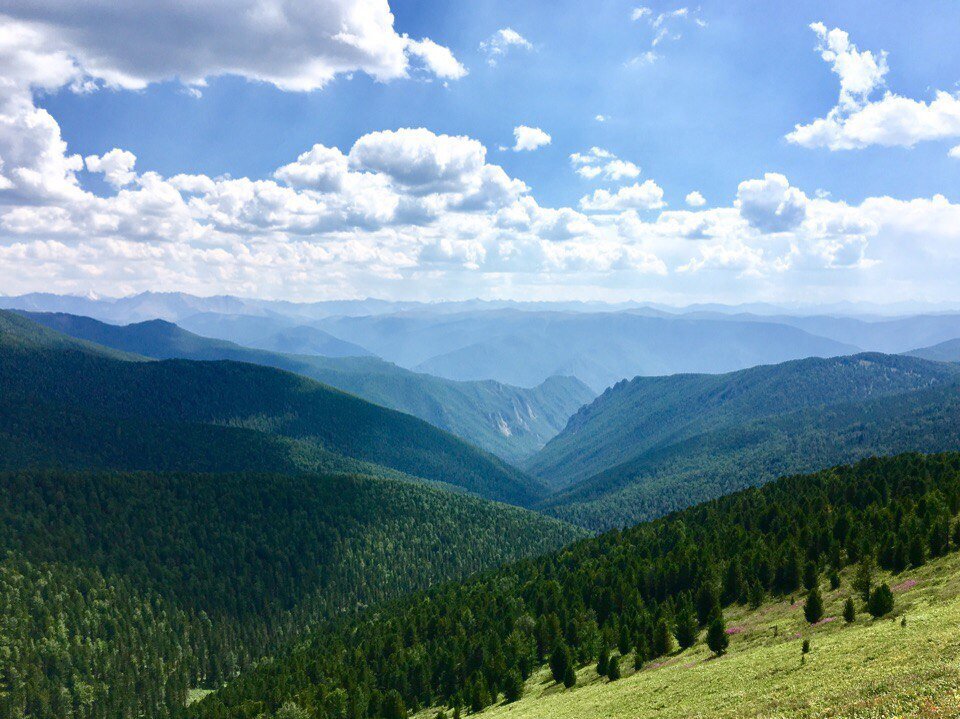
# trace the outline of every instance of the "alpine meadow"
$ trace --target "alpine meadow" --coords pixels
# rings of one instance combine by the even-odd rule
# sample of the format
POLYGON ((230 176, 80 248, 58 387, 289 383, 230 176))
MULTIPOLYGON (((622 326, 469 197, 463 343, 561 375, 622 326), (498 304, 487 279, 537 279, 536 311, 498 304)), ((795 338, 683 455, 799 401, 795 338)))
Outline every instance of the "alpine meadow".
POLYGON ((11 0, 0 5, 0 719, 922 719, 960 717, 960 50, 957 3, 674 1, 213 0, 11 0))

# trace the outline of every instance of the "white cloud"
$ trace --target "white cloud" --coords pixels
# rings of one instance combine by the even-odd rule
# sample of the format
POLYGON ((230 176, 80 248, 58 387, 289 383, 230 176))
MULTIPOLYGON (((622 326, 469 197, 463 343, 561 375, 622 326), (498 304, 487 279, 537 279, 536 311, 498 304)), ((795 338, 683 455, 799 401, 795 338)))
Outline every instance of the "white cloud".
POLYGON ((634 67, 642 67, 654 64, 660 57, 660 55, 652 50, 649 50, 632 57, 624 65, 629 68, 634 67))
POLYGON ((601 114, 597 114, 594 118, 597 122, 603 123, 609 120, 609 117, 605 115, 601 114))
POLYGON ((641 169, 634 163, 617 158, 614 154, 607 150, 595 146, 582 153, 574 153, 570 155, 570 161, 578 175, 586 179, 595 179, 601 177, 611 181, 621 181, 627 179, 636 179, 641 173, 641 169))
POLYGON ((764 233, 782 232, 795 229, 805 220, 808 200, 802 192, 795 188, 791 187, 786 177, 776 173, 766 173, 762 180, 758 179, 741 182, 738 188, 737 199, 741 215, 753 227, 764 233))
POLYGON ((808 124, 799 124, 787 136, 788 141, 806 147, 826 147, 832 150, 862 149, 872 145, 910 147, 922 142, 960 137, 960 95, 938 90, 932 100, 928 102, 907 98, 888 91, 876 100, 870 97, 883 87, 888 70, 886 53, 875 54, 869 51, 860 51, 845 32, 839 29, 828 30, 822 23, 813 23, 811 27, 819 39, 818 49, 823 59, 831 64, 833 72, 841 79, 838 103, 827 115, 808 124))
POLYGON ((510 27, 506 27, 498 30, 486 40, 480 43, 480 50, 486 54, 489 66, 495 66, 501 58, 514 48, 526 50, 532 50, 533 46, 525 37, 510 27))
POLYGON ((627 62, 627 66, 641 66, 653 64, 660 56, 651 49, 657 47, 666 42, 682 39, 682 33, 676 28, 682 24, 690 21, 699 28, 705 28, 708 24, 698 16, 699 10, 692 11, 687 7, 682 7, 669 11, 654 13, 649 7, 639 6, 632 9, 630 17, 633 22, 642 21, 652 30, 652 37, 650 41, 651 50, 636 55, 627 62))
POLYGON ((454 56, 449 48, 439 45, 428 38, 419 41, 407 40, 406 49, 409 54, 419 57, 430 71, 439 78, 457 80, 467 75, 468 71, 454 56))
POLYGON ((515 128, 513 132, 515 139, 515 143, 512 149, 516 152, 525 151, 532 151, 550 144, 552 140, 551 136, 540 128, 521 125, 515 128))
POLYGON ((949 157, 957 159, 960 159, 960 144, 950 149, 948 153, 949 157))
POLYGON ((658 209, 664 207, 663 196, 663 190, 651 179, 644 182, 622 187, 615 192, 602 189, 595 190, 593 194, 581 198, 580 203, 581 208, 585 210, 620 211, 631 209, 658 209))
POLYGON ((631 20, 636 21, 648 17, 652 16, 652 11, 647 7, 643 6, 639 6, 634 8, 631 12, 631 20))
POLYGON ((32 0, 8 0, 1 11, 41 39, 47 56, 59 57, 59 73, 69 61, 77 65, 79 79, 127 89, 143 89, 150 83, 177 78, 188 86, 201 86, 210 78, 229 74, 270 83, 285 90, 306 91, 321 88, 338 75, 362 71, 383 82, 408 76, 409 54, 422 59, 427 69, 441 77, 454 79, 466 73, 448 50, 428 39, 415 41, 395 31, 388 0, 309 0, 293 3, 282 0, 240 0, 234 3, 202 0, 186 3, 175 0, 131 0, 119 3, 108 0, 65 0, 61 2, 36 2, 32 0))
POLYGON ((85 158, 85 164, 88 171, 103 174, 106 181, 113 186, 118 189, 131 183, 136 179, 136 174, 133 170, 136 159, 133 153, 115 148, 101 156, 91 155, 85 158))
POLYGON ((700 192, 695 190, 687 194, 685 198, 685 201, 688 206, 696 208, 701 207, 707 203, 704 197, 700 192))

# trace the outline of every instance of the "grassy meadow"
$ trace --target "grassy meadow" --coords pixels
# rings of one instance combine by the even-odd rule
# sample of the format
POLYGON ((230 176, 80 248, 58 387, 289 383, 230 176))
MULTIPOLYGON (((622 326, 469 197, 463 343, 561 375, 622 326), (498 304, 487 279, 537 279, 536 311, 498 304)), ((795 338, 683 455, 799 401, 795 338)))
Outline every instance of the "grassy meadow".
MULTIPOLYGON (((598 678, 593 665, 578 670, 578 686, 568 690, 553 682, 545 668, 528 680, 523 698, 516 703, 495 705, 481 713, 490 719, 628 719, 751 718, 778 719, 809 718, 890 719, 902 717, 960 717, 960 555, 954 554, 894 577, 879 575, 892 587, 897 602, 890 618, 873 620, 857 598, 858 614, 854 623, 848 625, 841 616, 845 599, 851 595, 852 569, 843 574, 840 589, 831 592, 824 581, 825 619, 813 627, 804 620, 802 595, 755 609, 736 608, 725 613, 731 642, 727 654, 716 659, 705 645, 703 633, 696 646, 634 671, 632 654, 621 658, 622 679, 614 682, 598 678), (802 640, 810 640, 810 653, 802 657, 802 640)), ((437 709, 418 714, 422 719, 433 719, 437 709)))

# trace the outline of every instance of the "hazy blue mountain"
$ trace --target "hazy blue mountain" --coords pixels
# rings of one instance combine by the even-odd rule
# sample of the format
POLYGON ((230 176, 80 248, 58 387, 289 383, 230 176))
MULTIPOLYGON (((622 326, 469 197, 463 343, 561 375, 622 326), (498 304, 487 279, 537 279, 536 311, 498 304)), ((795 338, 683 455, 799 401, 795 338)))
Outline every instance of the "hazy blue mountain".
POLYGON ((760 364, 805 357, 848 354, 858 349, 851 345, 819 337, 783 324, 639 316, 633 313, 542 313, 504 311, 438 316, 413 313, 361 318, 334 318, 318 323, 334 335, 359 344, 389 360, 433 374, 459 380, 491 379, 522 386, 532 386, 553 375, 574 375, 597 392, 622 378, 639 375, 662 375, 680 372, 723 372, 760 364))
POLYGON ((898 353, 960 337, 960 313, 913 315, 893 318, 885 317, 860 317, 817 315, 810 316, 778 315, 763 315, 739 313, 695 312, 686 316, 697 318, 724 319, 736 321, 773 322, 793 326, 815 335, 855 345, 866 351, 898 353))
POLYGON ((944 341, 935 345, 914 350, 906 353, 907 355, 935 361, 946 362, 960 362, 960 338, 944 341))
MULTIPOLYGON (((409 371, 374 357, 327 358, 307 355, 290 355, 243 347, 231 342, 198 336, 171 323, 158 320, 123 326, 110 325, 88 318, 58 313, 34 313, 29 316, 36 321, 71 336, 114 348, 158 359, 235 360, 280 368, 307 376, 375 403, 414 415, 511 461, 516 461, 533 453, 563 428, 571 414, 595 396, 589 389, 573 377, 554 377, 531 389, 513 387, 492 381, 458 382, 409 371)), ((263 318, 237 317, 231 327, 256 325, 263 318)))
POLYGON ((376 405, 301 376, 269 367, 229 361, 125 361, 10 313, 0 311, 0 450, 5 468, 42 464, 119 469, 224 471, 309 468, 331 471, 331 457, 375 464, 412 476, 453 485, 487 498, 527 505, 543 494, 543 486, 493 456, 415 417, 376 405))

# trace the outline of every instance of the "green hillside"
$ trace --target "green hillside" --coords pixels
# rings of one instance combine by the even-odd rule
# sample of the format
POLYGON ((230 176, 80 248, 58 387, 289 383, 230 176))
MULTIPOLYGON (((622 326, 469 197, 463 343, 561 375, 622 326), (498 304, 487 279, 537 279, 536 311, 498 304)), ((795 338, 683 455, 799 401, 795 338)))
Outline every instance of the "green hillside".
MULTIPOLYGON (((546 671, 537 672, 526 684, 524 697, 516 703, 503 703, 484 712, 481 716, 491 719, 682 719, 697 717, 716 719, 863 719, 923 719, 960 716, 960 643, 955 632, 960 620, 960 556, 954 554, 884 580, 894 587, 895 614, 876 621, 863 612, 849 625, 841 617, 854 572, 843 572, 840 588, 831 590, 825 581, 822 586, 827 622, 812 628, 804 619, 802 602, 776 601, 757 608, 737 607, 727 615, 727 625, 734 631, 727 654, 719 659, 703 644, 634 671, 632 653, 622 659, 623 678, 612 683, 589 666, 578 673, 578 685, 569 691, 551 681, 546 671), (811 641, 811 652, 802 660, 802 639, 811 641)), ((437 711, 424 711, 417 719, 434 719, 437 711)))
POLYGON ((23 471, 0 476, 0 717, 115 719, 122 716, 165 717, 185 703, 189 688, 214 687, 313 623, 524 556, 542 553, 583 535, 581 531, 527 511, 410 483, 340 475, 87 473, 23 471))
POLYGON ((946 367, 917 359, 892 355, 864 354, 826 359, 814 358, 756 367, 723 375, 681 374, 662 377, 640 377, 618 383, 571 417, 567 427, 524 465, 527 470, 557 488, 569 486, 639 456, 643 452, 676 443, 721 427, 734 427, 754 420, 814 407, 894 395, 960 379, 960 368, 946 367))
MULTIPOLYGON (((595 397, 587 387, 572 377, 554 377, 531 389, 510 386, 493 381, 459 382, 410 371, 374 357, 295 355, 245 347, 226 341, 199 336, 168 322, 157 320, 122 326, 111 325, 84 317, 59 313, 28 313, 34 321, 68 335, 109 347, 158 359, 232 360, 274 367, 306 376, 373 402, 423 419, 509 461, 516 461, 535 452, 563 428, 571 414, 595 397)), ((285 337, 303 337, 307 332, 326 334, 312 328, 293 328, 285 337)), ((293 342, 277 346, 303 348, 293 342)))
POLYGON ((909 451, 947 452, 960 448, 960 385, 952 384, 910 393, 793 412, 722 428, 644 452, 635 459, 601 473, 545 500, 541 508, 549 513, 587 527, 603 529, 636 523, 747 487, 759 485, 784 474, 810 471, 871 456, 883 456, 909 451))
MULTIPOLYGON (((392 719, 423 708, 447 707, 455 715, 519 697, 527 686, 533 695, 591 678, 593 666, 605 666, 610 655, 632 658, 638 652, 654 687, 664 687, 655 677, 687 668, 699 675, 749 660, 740 656, 754 644, 770 644, 775 669, 753 669, 770 688, 789 680, 798 672, 802 636, 814 637, 809 664, 820 661, 847 668, 824 688, 802 678, 791 684, 797 695, 819 691, 843 701, 899 694, 899 698, 934 696, 942 688, 957 692, 958 671, 938 669, 942 657, 955 663, 959 653, 952 620, 957 611, 953 580, 945 592, 928 594, 916 619, 922 633, 914 659, 899 649, 900 666, 891 668, 887 657, 863 654, 863 646, 892 646, 881 621, 877 640, 852 628, 847 657, 837 657, 838 645, 825 637, 845 630, 816 606, 835 612, 840 597, 850 598, 865 624, 863 595, 878 616, 889 615, 887 572, 923 577, 924 568, 956 567, 956 558, 938 559, 960 548, 956 515, 960 505, 960 455, 904 455, 783 479, 694 507, 658 520, 577 543, 555 553, 406 598, 318 629, 306 640, 190 707, 188 715, 195 718, 372 716, 392 719), (739 627, 744 605, 766 609, 791 635, 757 636, 756 617, 739 627), (704 627, 721 637, 735 635, 726 657, 703 664, 704 627), (875 659, 865 675, 876 680, 874 685, 851 682, 851 672, 875 659), (812 606, 809 613, 795 605, 787 617, 782 601, 790 596, 812 606), (939 628, 928 634, 923 620, 935 613, 939 628), (809 626, 798 633, 797 611, 803 611, 809 626), (825 579, 842 593, 820 594, 825 579)), ((589 688, 570 691, 571 701, 582 691, 586 716, 632 716, 635 703, 615 712, 589 688)), ((696 684, 646 696, 652 710, 684 692, 688 701, 697 694, 696 684)), ((541 708, 524 702, 502 711, 523 711, 528 716, 553 716, 546 698, 541 708)), ((726 692, 750 691, 742 676, 726 692)), ((709 684, 706 697, 718 702, 716 684, 709 684)), ((894 594, 893 611, 904 609, 894 594)), ((631 671, 623 659, 621 676, 631 671)), ((801 713, 811 705, 799 699, 801 713)))
POLYGON ((384 408, 294 374, 260 366, 227 361, 207 362, 175 360, 156 362, 123 361, 89 349, 85 342, 64 347, 64 336, 36 325, 22 329, 23 317, 0 326, 0 400, 2 404, 0 445, 16 456, 2 462, 7 467, 49 465, 153 470, 206 469, 213 471, 299 467, 315 469, 364 471, 353 462, 380 464, 395 471, 453 485, 485 497, 523 505, 532 503, 543 491, 538 484, 496 458, 414 417, 384 408), (336 467, 337 456, 352 460, 336 467))

